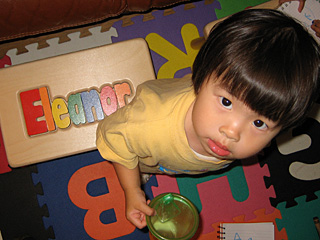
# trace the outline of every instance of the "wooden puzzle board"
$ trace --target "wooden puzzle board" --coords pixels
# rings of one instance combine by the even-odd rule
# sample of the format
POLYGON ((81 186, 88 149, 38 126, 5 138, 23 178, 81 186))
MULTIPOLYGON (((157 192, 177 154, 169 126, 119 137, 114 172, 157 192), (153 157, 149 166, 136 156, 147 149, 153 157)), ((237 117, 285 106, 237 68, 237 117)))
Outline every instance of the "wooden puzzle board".
MULTIPOLYGON (((265 3, 252 7, 252 8, 257 9, 275 9, 279 7, 279 0, 272 0, 265 3)), ((207 24, 204 29, 204 33, 206 39, 207 38, 210 32, 214 25, 222 21, 228 17, 224 17, 226 18, 222 18, 207 24)))
POLYGON ((96 149, 95 145, 96 129, 98 122, 132 99, 135 93, 136 86, 144 81, 155 78, 154 71, 147 43, 142 39, 135 39, 122 42, 60 56, 6 68, 0 70, 0 122, 9 164, 13 167, 23 166, 96 149))

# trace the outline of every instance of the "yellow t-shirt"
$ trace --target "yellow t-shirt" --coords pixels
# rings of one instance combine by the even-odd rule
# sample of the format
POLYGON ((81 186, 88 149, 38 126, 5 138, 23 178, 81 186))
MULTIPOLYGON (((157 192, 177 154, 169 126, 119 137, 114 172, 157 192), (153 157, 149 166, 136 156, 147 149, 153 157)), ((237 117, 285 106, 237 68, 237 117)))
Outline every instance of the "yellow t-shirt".
POLYGON ((186 113, 196 97, 192 85, 190 77, 178 79, 164 79, 148 81, 138 86, 136 95, 132 102, 126 106, 120 109, 100 122, 97 131, 97 147, 102 157, 110 161, 117 162, 132 170, 139 164, 141 172, 149 173, 186 174, 197 174, 209 171, 219 170, 232 161, 218 159, 212 160, 203 159, 199 158, 189 146, 184 128, 184 124, 186 113))

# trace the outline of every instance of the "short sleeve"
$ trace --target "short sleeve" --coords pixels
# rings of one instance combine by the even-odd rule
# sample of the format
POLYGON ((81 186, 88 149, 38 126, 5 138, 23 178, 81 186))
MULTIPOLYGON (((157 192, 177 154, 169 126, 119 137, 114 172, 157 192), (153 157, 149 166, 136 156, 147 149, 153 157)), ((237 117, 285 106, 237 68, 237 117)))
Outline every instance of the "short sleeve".
POLYGON ((131 169, 135 168, 138 164, 138 157, 135 152, 131 149, 126 133, 127 124, 126 111, 127 109, 123 108, 118 110, 117 112, 111 115, 106 119, 99 123, 97 130, 96 147, 97 145, 98 150, 103 158, 109 161, 116 162, 123 165, 128 168, 131 169))

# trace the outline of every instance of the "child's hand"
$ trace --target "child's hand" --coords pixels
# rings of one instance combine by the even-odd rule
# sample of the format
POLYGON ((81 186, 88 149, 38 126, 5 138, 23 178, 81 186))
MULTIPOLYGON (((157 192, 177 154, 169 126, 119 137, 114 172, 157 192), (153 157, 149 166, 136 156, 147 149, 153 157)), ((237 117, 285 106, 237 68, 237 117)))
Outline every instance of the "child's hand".
POLYGON ((137 189, 133 190, 131 189, 130 191, 126 191, 125 193, 126 199, 126 215, 128 220, 138 228, 141 229, 145 227, 146 225, 146 215, 151 216, 155 214, 155 210, 151 208, 146 204, 150 203, 146 201, 145 194, 141 189, 137 189))
MULTIPOLYGON (((305 3, 306 0, 295 0, 301 2, 299 4, 298 11, 301 12, 303 10, 305 3)), ((284 3, 284 2, 288 2, 293 0, 279 0, 279 3, 280 5, 284 3)))
POLYGON ((312 26, 311 24, 311 28, 315 31, 316 35, 316 36, 320 38, 320 20, 314 20, 312 26))

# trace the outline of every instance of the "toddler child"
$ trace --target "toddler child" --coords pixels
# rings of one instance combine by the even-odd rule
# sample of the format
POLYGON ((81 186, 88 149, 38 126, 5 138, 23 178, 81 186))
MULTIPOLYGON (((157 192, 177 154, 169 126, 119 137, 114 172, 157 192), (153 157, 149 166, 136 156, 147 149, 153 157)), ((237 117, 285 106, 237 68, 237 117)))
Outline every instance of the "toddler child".
POLYGON ((97 131, 97 147, 103 158, 113 162, 114 167, 125 194, 127 219, 140 229, 146 226, 145 216, 155 214, 155 210, 149 207, 141 187, 140 173, 171 174, 198 174, 223 168, 236 159, 247 158, 259 152, 281 131, 297 125, 302 121, 318 93, 320 57, 320 49, 316 42, 299 23, 275 10, 247 10, 235 14, 215 26, 195 59, 192 78, 187 77, 180 79, 163 79, 148 81, 138 86, 135 97, 132 102, 100 122, 97 131))

